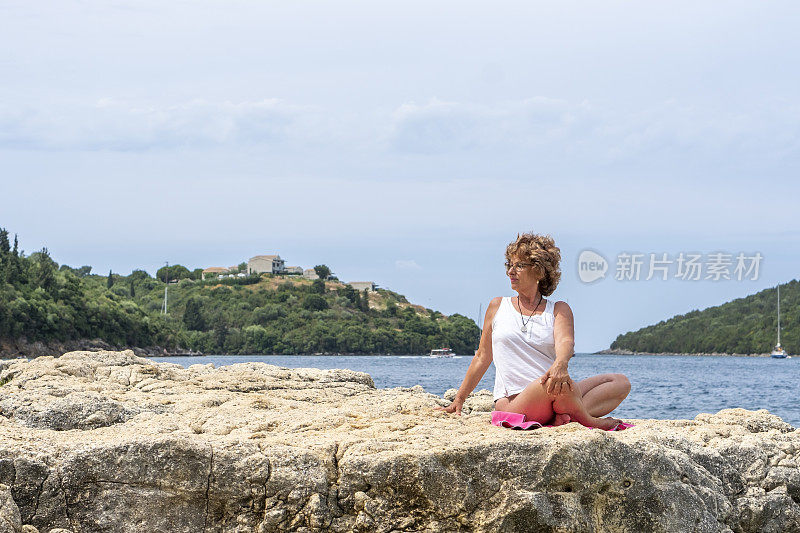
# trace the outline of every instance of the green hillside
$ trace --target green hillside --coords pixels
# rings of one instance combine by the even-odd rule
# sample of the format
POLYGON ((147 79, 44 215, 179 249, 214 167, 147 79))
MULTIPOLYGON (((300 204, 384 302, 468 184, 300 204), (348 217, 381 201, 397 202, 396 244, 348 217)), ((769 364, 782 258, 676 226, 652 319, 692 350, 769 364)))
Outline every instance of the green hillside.
POLYGON ((479 331, 473 320, 457 314, 450 316, 409 303, 405 297, 388 290, 358 292, 335 279, 311 281, 294 276, 257 275, 239 278, 200 280, 199 270, 191 271, 179 265, 170 267, 168 315, 161 314, 165 283, 138 269, 127 276, 113 274, 93 275, 89 266, 77 268, 57 264, 45 249, 27 256, 19 251, 16 239, 12 248, 7 230, 0 229, 0 341, 24 338, 28 341, 59 342, 86 339, 99 339, 118 347, 159 347, 223 354, 300 354, 304 353, 413 354, 425 353, 434 348, 449 347, 460 354, 472 354, 477 346, 479 331))
MULTIPOLYGON (((776 342, 777 328, 777 288, 770 288, 749 296, 702 310, 695 310, 638 330, 620 335, 610 346, 611 350, 653 353, 721 353, 756 354, 770 352, 776 342)), ((800 282, 793 280, 781 286, 781 343, 789 353, 800 353, 800 282)))

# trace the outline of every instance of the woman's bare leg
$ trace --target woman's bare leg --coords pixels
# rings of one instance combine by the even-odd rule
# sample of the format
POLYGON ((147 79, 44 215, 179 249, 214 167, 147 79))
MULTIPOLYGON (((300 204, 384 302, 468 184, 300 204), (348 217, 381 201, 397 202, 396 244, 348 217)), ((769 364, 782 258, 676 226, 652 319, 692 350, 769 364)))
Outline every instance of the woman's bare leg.
POLYGON ((585 426, 609 429, 618 424, 620 420, 609 418, 598 418, 591 415, 586 409, 581 398, 581 392, 577 387, 557 395, 548 395, 543 384, 537 380, 529 384, 526 388, 507 403, 498 401, 498 408, 507 411, 525 414, 526 420, 533 420, 545 424, 558 419, 558 415, 568 415, 570 420, 576 421, 585 426))
POLYGON ((574 390, 568 390, 555 396, 552 405, 555 412, 561 415, 568 415, 570 421, 575 421, 587 427, 594 427, 604 429, 610 429, 621 423, 621 420, 610 417, 601 418, 593 416, 586 408, 581 397, 581 393, 577 386, 574 390))
POLYGON ((526 420, 534 420, 542 424, 547 424, 553 419, 555 414, 552 406, 553 402, 553 398, 547 394, 544 388, 537 380, 528 385, 521 393, 508 397, 507 403, 501 403, 504 399, 498 400, 498 410, 525 414, 526 420))
POLYGON ((609 373, 590 377, 580 381, 577 385, 581 393, 583 403, 587 411, 593 416, 598 417, 606 415, 612 412, 626 398, 630 391, 631 386, 629 381, 625 375, 609 373))

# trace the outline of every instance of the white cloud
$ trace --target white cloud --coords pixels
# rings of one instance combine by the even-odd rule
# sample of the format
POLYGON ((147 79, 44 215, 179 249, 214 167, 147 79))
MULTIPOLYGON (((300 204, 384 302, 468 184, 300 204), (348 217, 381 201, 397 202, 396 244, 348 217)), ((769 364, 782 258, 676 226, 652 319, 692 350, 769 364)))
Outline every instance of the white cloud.
MULTIPOLYGON (((680 171, 683 166, 693 170, 698 162, 709 168, 735 168, 747 163, 760 170, 767 162, 784 169, 800 163, 800 107, 790 102, 766 102, 746 110, 701 106, 672 99, 638 108, 538 97, 491 104, 433 99, 424 104, 404 103, 388 115, 368 106, 359 113, 335 107, 309 106, 274 98, 236 102, 198 99, 168 104, 103 97, 90 103, 56 103, 0 106, 0 147, 40 150, 102 150, 123 152, 183 148, 207 148, 276 147, 282 149, 286 168, 299 169, 315 158, 324 169, 350 173, 351 164, 370 174, 379 170, 384 176, 405 167, 392 158, 413 155, 449 157, 448 169, 475 169, 481 166, 500 174, 537 165, 556 170, 592 169, 604 164, 639 162, 680 171)), ((416 169, 426 173, 427 165, 416 169)), ((434 173, 448 176, 437 168, 434 173)))
POLYGON ((705 157, 717 162, 722 158, 797 157, 800 153, 800 110, 796 105, 774 102, 746 110, 719 109, 682 103, 673 99, 652 104, 642 109, 624 108, 619 109, 590 103, 536 97, 493 105, 441 101, 434 99, 425 104, 408 103, 400 106, 394 111, 390 146, 399 153, 438 154, 479 151, 488 156, 517 152, 564 161, 565 157, 576 157, 597 163, 652 156, 705 157))
POLYGON ((412 259, 408 260, 396 260, 395 265, 398 270, 415 271, 422 270, 422 267, 416 263, 416 261, 412 259))
POLYGON ((314 110, 292 105, 277 99, 243 102, 193 100, 171 105, 160 105, 103 98, 90 105, 47 105, 17 109, 9 107, 0 108, 0 146, 39 149, 100 149, 124 151, 179 147, 183 146, 198 147, 221 145, 276 144, 290 140, 306 131, 312 133, 316 130, 304 123, 314 110))

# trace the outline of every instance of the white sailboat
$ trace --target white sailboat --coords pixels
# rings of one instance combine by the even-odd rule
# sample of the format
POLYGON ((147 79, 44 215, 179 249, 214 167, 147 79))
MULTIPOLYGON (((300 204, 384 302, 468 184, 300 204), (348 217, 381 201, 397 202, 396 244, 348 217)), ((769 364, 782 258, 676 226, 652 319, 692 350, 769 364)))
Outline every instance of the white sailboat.
POLYGON ((781 346, 780 339, 780 332, 781 328, 780 321, 780 284, 777 288, 778 293, 778 297, 777 312, 778 316, 777 339, 777 344, 773 349, 771 353, 771 357, 776 358, 787 358, 787 355, 785 351, 781 346))

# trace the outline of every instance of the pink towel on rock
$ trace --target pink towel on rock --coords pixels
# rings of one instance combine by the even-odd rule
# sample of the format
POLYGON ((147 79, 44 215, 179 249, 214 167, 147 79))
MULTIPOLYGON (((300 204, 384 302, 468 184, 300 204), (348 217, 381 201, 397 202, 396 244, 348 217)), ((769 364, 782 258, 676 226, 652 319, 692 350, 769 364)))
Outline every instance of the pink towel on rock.
MULTIPOLYGON (((499 427, 503 427, 513 429, 535 429, 543 427, 555 427, 551 425, 544 426, 538 422, 534 421, 525 421, 525 415, 517 413, 498 411, 492 411, 491 424, 499 427)), ((620 431, 634 426, 635 425, 622 422, 608 431, 620 431)))

